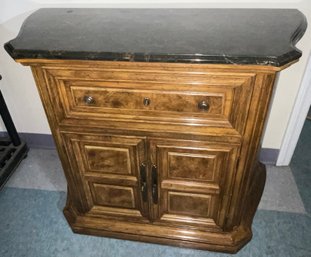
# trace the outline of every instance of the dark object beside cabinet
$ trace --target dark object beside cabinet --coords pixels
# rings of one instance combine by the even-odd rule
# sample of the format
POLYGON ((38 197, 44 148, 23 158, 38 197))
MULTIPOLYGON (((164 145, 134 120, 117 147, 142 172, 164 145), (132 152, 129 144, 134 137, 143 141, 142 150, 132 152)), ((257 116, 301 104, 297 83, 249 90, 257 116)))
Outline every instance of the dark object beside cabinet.
MULTIPOLYGON (((20 139, 7 107, 1 91, 0 92, 0 114, 7 131, 9 138, 5 137, 0 137, 0 189, 2 189, 5 184, 18 166, 21 161, 27 156, 28 148, 25 142, 22 142, 20 139)), ((3 78, 0 74, 0 80, 3 78)))

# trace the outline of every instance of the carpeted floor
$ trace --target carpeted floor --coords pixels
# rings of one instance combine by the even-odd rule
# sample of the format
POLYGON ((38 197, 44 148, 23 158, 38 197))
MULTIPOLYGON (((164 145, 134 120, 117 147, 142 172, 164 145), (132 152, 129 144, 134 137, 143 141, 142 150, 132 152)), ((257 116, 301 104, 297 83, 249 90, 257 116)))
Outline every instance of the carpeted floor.
MULTIPOLYGON (((174 256, 223 257, 232 255, 144 243, 73 234, 63 217, 62 210, 65 203, 66 193, 66 182, 55 150, 31 149, 28 158, 23 161, 4 189, 0 193, 0 257, 81 257, 99 257, 103 256, 112 257, 119 257, 146 256, 150 257, 161 256, 169 257, 174 256)), ((261 257, 311 257, 311 192, 310 188, 311 182, 311 120, 306 122, 290 167, 278 167, 268 166, 266 187, 257 213, 254 220, 252 241, 234 256, 261 257)))

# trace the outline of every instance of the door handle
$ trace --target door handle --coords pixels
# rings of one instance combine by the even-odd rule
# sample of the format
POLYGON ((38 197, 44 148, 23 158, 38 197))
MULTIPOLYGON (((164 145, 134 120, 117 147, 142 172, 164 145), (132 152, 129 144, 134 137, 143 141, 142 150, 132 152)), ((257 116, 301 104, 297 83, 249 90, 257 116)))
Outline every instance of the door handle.
POLYGON ((158 183, 157 168, 154 164, 152 167, 152 196, 153 202, 154 204, 158 204, 158 183))
POLYGON ((140 187, 142 195, 142 198, 145 203, 147 200, 148 191, 147 184, 147 180, 146 167, 145 163, 142 163, 140 166, 140 187))

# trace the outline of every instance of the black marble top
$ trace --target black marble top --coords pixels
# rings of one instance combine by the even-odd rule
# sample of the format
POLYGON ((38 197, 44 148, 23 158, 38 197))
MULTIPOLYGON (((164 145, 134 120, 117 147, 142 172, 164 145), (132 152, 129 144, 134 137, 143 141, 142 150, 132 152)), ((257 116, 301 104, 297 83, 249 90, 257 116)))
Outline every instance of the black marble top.
POLYGON ((152 62, 212 63, 231 64, 252 64, 281 66, 301 57, 301 52, 294 45, 303 35, 307 26, 306 17, 296 9, 83 9, 47 8, 38 10, 26 19, 17 37, 5 44, 5 49, 14 59, 29 58, 101 60, 152 62))

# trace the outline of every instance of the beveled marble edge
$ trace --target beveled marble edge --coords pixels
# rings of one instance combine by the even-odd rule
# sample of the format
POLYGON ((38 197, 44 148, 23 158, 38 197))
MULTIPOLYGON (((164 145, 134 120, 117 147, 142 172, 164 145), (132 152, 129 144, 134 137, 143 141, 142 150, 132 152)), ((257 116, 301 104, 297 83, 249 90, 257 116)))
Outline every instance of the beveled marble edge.
POLYGON ((259 57, 231 56, 213 56, 197 54, 193 55, 168 54, 148 53, 149 54, 141 53, 122 53, 102 52, 98 53, 88 52, 43 51, 37 50, 24 50, 14 49, 10 41, 4 45, 5 50, 8 52, 13 59, 46 59, 69 60, 75 60, 118 61, 141 62, 154 62, 177 63, 186 63, 217 64, 225 64, 248 65, 263 65, 279 67, 283 66, 298 59, 302 56, 302 52, 295 48, 290 52, 278 57, 270 56, 265 57, 257 56, 259 57))
POLYGON ((248 65, 259 65, 280 67, 299 59, 302 55, 302 51, 295 47, 295 45, 301 38, 304 34, 307 28, 307 19, 301 12, 302 19, 300 24, 290 38, 290 46, 292 50, 281 55, 277 56, 231 56, 226 54, 220 55, 209 55, 197 53, 193 54, 156 53, 141 53, 119 52, 106 52, 62 51, 57 50, 53 51, 41 50, 15 49, 12 43, 20 36, 23 27, 27 20, 25 20, 19 33, 16 38, 4 44, 4 48, 13 59, 42 59, 75 60, 119 61, 140 62, 154 62, 177 63, 225 64, 248 65))

